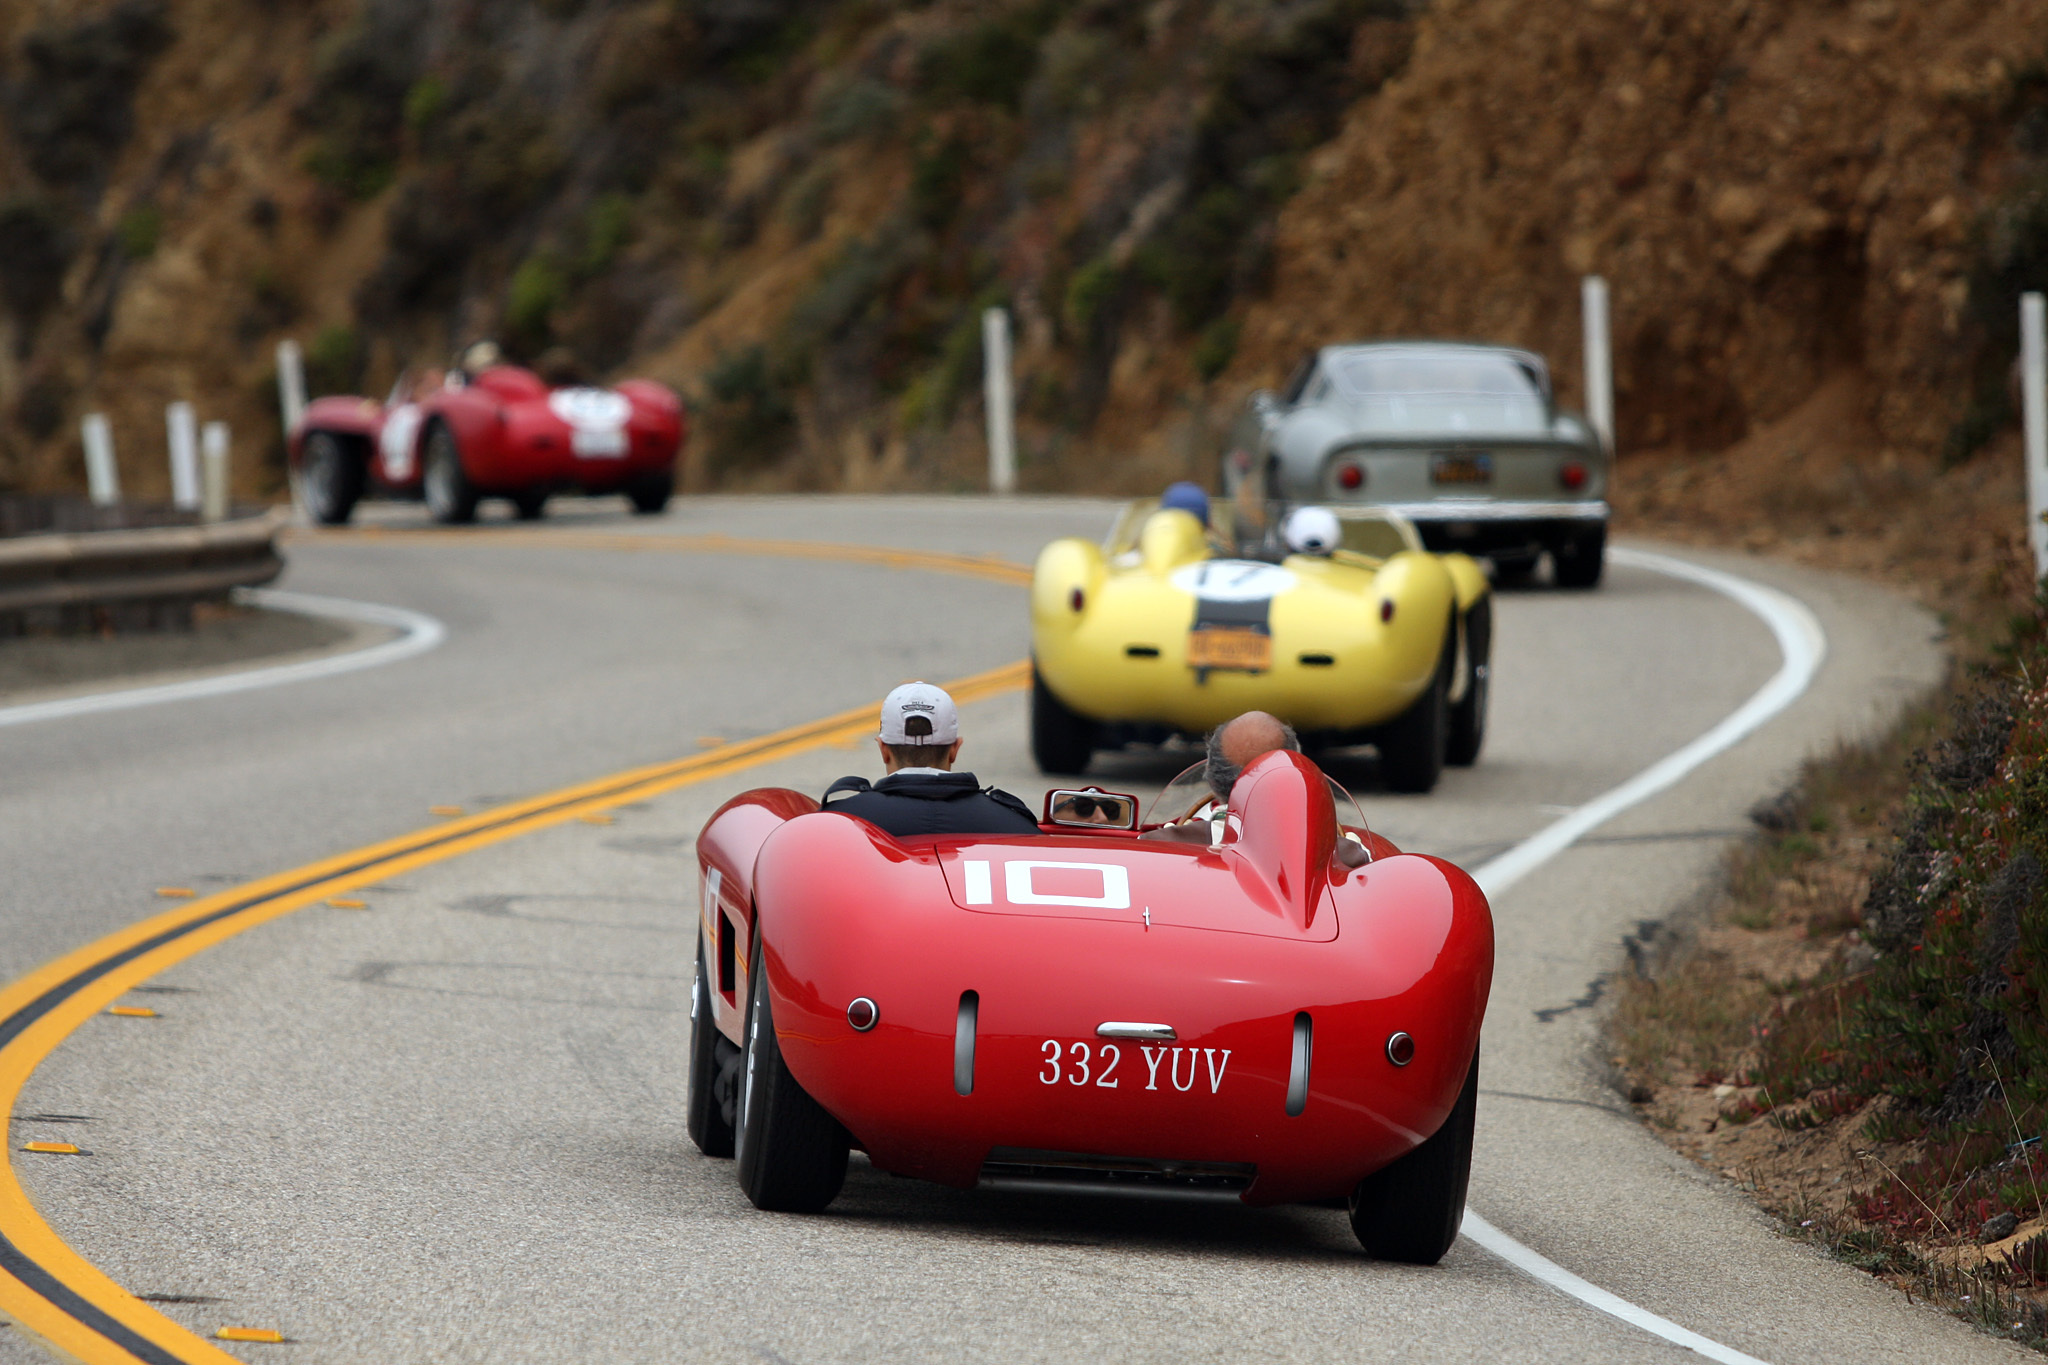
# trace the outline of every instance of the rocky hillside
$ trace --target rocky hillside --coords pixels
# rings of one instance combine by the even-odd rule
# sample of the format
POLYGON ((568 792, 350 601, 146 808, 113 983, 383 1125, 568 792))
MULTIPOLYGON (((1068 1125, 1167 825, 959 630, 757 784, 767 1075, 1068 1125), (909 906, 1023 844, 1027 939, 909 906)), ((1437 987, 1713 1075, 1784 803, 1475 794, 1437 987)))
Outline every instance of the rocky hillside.
POLYGON ((1217 431, 1245 392, 1327 337, 1454 333, 1535 344, 1575 386, 1578 275, 1599 270, 1614 283, 1623 447, 1687 457, 1745 442, 1766 460, 1821 461, 1847 507, 1965 462, 2009 428, 2013 297, 2048 274, 2048 3, 1583 0, 712 0, 0 0, 0 482, 31 488, 77 483, 76 418, 97 407, 113 413, 131 487, 161 488, 161 405, 180 396, 234 422, 251 491, 276 475, 272 348, 286 334, 309 346, 317 389, 380 392, 402 371, 481 335, 600 374, 646 373, 680 386, 699 412, 695 486, 971 487, 979 464, 979 309, 1002 302, 1017 316, 1025 486, 1127 488, 1211 463, 1217 431), (1830 451, 1776 449, 1770 434, 1822 391, 1847 421, 1804 422, 1830 451))

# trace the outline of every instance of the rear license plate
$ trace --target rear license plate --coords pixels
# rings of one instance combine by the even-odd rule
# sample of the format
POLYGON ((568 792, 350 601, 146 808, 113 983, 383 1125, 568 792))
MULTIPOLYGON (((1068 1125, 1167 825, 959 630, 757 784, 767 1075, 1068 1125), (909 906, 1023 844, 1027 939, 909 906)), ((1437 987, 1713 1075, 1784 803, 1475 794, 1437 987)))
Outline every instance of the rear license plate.
POLYGON ((1433 483, 1463 485, 1491 483, 1494 462, 1489 454, 1436 453, 1431 456, 1431 478, 1433 483))
POLYGON ((1142 1091, 1191 1092, 1217 1095, 1228 1074, 1232 1049, 1187 1047, 1164 1044, 1100 1043, 1046 1039, 1040 1046, 1037 1079, 1041 1085, 1120 1089, 1126 1087, 1142 1091))
POLYGON ((621 458, 628 453, 627 433, 622 429, 579 429, 572 432, 571 442, 573 454, 587 458, 621 458))
POLYGON ((1270 636, 1256 631, 1224 629, 1196 629, 1190 633, 1188 641, 1188 665, 1197 668, 1212 668, 1262 672, 1271 669, 1272 645, 1270 636))

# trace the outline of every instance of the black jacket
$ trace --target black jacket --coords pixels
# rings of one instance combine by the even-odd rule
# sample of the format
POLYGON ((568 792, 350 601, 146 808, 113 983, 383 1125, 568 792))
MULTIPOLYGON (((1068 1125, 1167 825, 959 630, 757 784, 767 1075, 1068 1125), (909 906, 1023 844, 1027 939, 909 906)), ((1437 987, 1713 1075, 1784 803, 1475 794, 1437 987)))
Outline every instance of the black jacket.
POLYGON ((1040 834, 1036 817, 1018 798, 994 788, 981 789, 973 773, 950 772, 937 774, 896 773, 871 786, 863 777, 846 777, 837 781, 824 793, 824 809, 860 817, 897 837, 924 834, 1040 834))

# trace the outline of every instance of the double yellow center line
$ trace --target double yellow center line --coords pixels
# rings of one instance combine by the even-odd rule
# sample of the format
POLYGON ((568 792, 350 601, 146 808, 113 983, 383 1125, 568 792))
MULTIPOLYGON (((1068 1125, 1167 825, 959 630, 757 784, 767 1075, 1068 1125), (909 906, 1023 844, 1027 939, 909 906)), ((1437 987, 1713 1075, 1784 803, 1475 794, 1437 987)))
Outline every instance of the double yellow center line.
MULTIPOLYGON (((186 903, 81 948, 0 989, 0 1103, 10 1115, 32 1071, 74 1031, 137 984, 231 936, 334 895, 560 824, 873 732, 876 714, 871 704, 673 761, 648 765, 436 825, 186 903)), ((19 1180, 10 1155, 0 1170, 0 1312, 69 1357, 91 1364, 236 1365, 235 1359, 130 1293, 64 1243, 35 1209, 19 1180)), ((1013 563, 970 556, 784 541, 562 533, 382 533, 346 532, 349 538, 584 549, 746 554, 859 563, 1029 583, 1030 571, 1013 563)), ((1029 684, 1029 663, 1021 661, 945 684, 958 703, 969 703, 1020 689, 1029 684)))

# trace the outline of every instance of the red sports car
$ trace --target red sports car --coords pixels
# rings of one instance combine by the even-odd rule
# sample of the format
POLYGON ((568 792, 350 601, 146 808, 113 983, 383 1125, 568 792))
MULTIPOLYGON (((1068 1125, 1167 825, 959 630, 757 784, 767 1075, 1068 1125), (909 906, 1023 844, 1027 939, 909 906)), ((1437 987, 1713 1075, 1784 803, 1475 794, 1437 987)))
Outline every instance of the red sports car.
POLYGON ((303 503, 316 522, 333 525, 347 522, 360 498, 372 492, 403 498, 423 497, 434 520, 448 524, 473 521, 481 498, 510 498, 522 519, 539 517, 551 493, 625 494, 639 513, 663 511, 674 491, 676 462, 686 434, 685 408, 673 390, 649 380, 629 380, 614 387, 550 386, 530 370, 500 363, 464 380, 402 379, 385 404, 363 397, 327 397, 311 403, 288 436, 288 457, 303 503))
MULTIPOLYGON (((1354 804, 1299 755, 1275 752, 1245 770, 1225 810, 1175 828, 1186 840, 1144 838, 1134 798, 1093 789, 1049 793, 1040 836, 893 836, 790 790, 753 790, 725 804, 699 835, 702 912, 693 1008, 689 1133, 707 1155, 734 1155, 744 1192, 762 1209, 817 1211, 838 1195, 853 1145, 879 1169, 956 1186, 1138 1192, 1269 1204, 1345 1200, 1362 1245, 1383 1258, 1435 1264, 1454 1240, 1462 1215, 1473 1137, 1479 1033, 1493 968, 1493 924, 1483 892, 1454 865, 1401 851, 1365 829, 1354 804)), ((1187 810, 1180 779, 1160 800, 1168 816, 1187 810)))

